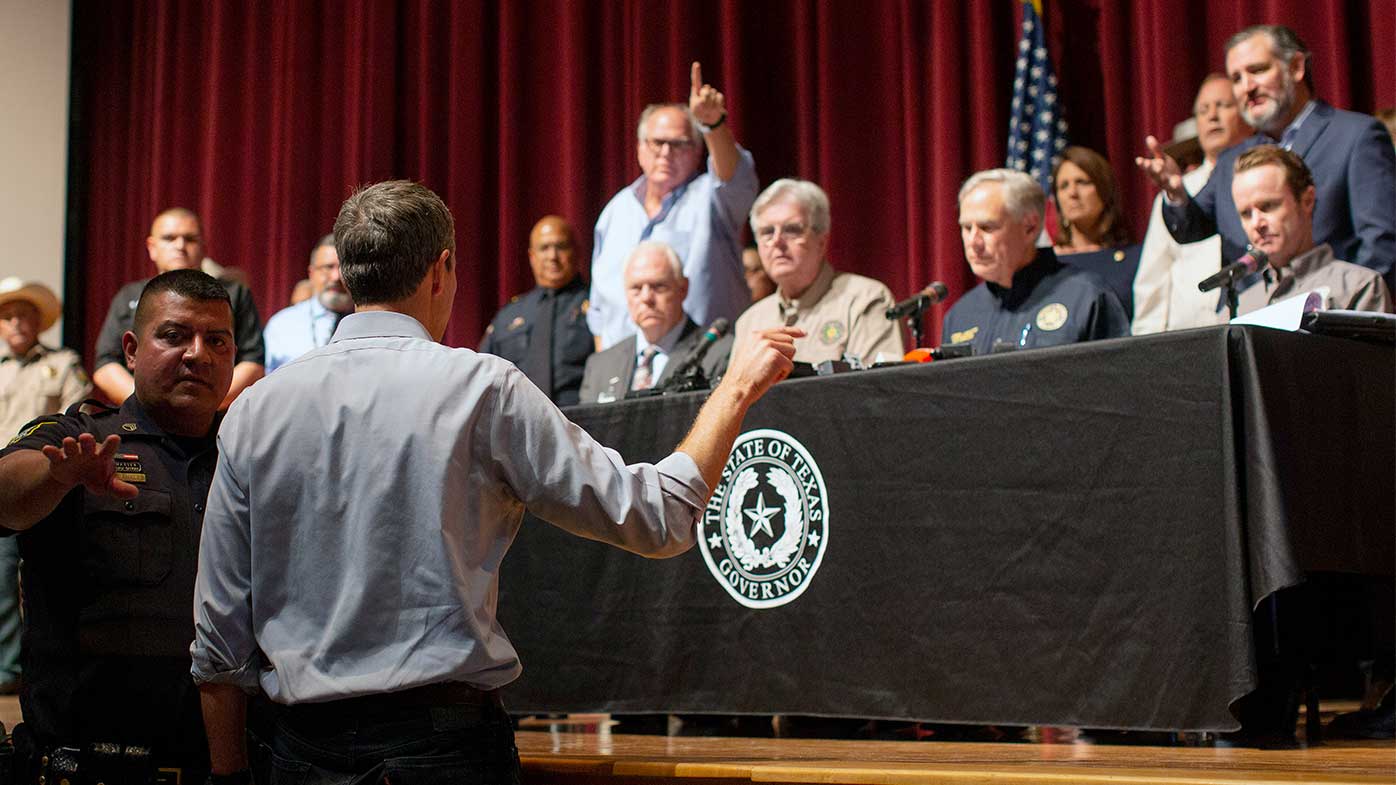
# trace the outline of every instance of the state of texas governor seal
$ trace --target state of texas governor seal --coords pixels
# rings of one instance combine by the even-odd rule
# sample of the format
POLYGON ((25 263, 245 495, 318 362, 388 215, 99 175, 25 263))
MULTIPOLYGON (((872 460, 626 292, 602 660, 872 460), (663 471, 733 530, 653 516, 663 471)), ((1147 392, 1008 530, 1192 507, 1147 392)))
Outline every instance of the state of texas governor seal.
POLYGON ((828 505, 824 481, 818 467, 802 444, 782 431, 761 428, 742 434, 736 442, 703 517, 700 548, 712 575, 740 605, 755 609, 770 609, 793 601, 805 591, 820 565, 828 542, 828 505))

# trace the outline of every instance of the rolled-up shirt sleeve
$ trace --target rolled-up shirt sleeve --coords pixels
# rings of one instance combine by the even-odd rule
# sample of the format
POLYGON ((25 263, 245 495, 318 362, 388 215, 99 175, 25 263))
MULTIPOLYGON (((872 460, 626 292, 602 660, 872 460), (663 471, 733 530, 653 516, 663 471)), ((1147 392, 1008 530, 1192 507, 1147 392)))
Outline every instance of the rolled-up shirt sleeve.
POLYGON ((254 634, 251 598, 251 554, 249 510, 246 485, 242 482, 223 448, 224 434, 219 435, 220 456, 208 498, 202 532, 194 599, 195 638, 191 645, 192 675, 195 683, 234 684, 249 689, 257 688, 261 659, 254 634))
POLYGON ((664 559, 684 552, 695 544, 696 528, 710 492, 691 456, 677 452, 654 464, 627 464, 617 451, 603 446, 569 420, 517 371, 509 370, 499 388, 494 419, 489 436, 478 445, 488 451, 488 463, 529 511, 545 521, 583 537, 612 544, 638 554, 664 559))

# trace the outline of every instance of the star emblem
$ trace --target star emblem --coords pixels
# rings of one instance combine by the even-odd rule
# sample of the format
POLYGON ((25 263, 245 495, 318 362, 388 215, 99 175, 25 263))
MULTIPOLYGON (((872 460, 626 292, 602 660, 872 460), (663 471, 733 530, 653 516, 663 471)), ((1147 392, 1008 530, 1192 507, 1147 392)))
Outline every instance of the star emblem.
POLYGON ((820 532, 814 531, 816 532, 811 532, 808 536, 808 540, 810 545, 817 548, 819 544, 821 537, 820 532))
POLYGON ((759 531, 764 531, 769 537, 774 537, 770 519, 779 511, 779 507, 766 507, 764 503, 764 494, 758 494, 758 500, 755 508, 744 509, 744 513, 754 522, 749 536, 753 536, 759 531))
POLYGON ((718 534, 712 534, 708 539, 708 544, 710 549, 717 549, 721 547, 721 536, 718 534))

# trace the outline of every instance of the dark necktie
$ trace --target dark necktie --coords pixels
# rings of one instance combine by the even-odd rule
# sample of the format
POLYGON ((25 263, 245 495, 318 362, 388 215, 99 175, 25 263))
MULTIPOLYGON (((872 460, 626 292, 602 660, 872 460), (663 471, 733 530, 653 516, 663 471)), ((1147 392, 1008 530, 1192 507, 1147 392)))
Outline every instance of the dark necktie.
POLYGON ((528 347, 521 369, 547 396, 552 397, 552 341, 557 300, 555 292, 545 290, 537 314, 537 318, 531 329, 528 347))

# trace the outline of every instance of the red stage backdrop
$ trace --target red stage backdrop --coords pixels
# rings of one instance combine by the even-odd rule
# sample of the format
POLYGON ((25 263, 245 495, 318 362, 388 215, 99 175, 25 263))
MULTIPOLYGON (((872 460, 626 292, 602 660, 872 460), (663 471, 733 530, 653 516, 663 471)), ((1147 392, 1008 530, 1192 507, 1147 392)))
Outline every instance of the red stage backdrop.
MULTIPOLYGON (((589 255, 591 225, 610 195, 638 175, 634 137, 637 114, 650 101, 686 99, 689 61, 701 60, 706 79, 726 93, 737 139, 753 151, 763 184, 783 176, 807 177, 826 187, 833 205, 832 261, 837 267, 879 278, 900 297, 938 278, 957 295, 974 284, 963 259, 956 221, 957 186, 973 170, 1003 165, 1019 13, 1016 0, 793 0, 784 3, 731 0, 519 0, 515 2, 323 0, 138 0, 115 3, 78 0, 75 4, 71 261, 79 288, 80 347, 89 358, 105 309, 121 283, 152 274, 143 243, 151 217, 164 206, 187 205, 204 215, 209 256, 248 272, 263 319, 287 304, 291 285, 304 275, 310 245, 331 227, 339 205, 355 185, 391 178, 418 179, 444 196, 456 219, 462 282, 446 342, 473 347, 499 304, 532 285, 525 256, 527 230, 545 212, 570 216, 589 255)), ((1140 233, 1153 191, 1131 165, 1148 132, 1165 137, 1190 111, 1195 86, 1207 72, 1221 68, 1223 40, 1250 22, 1279 22, 1294 26, 1311 46, 1318 94, 1338 106, 1366 112, 1396 103, 1396 20, 1389 0, 1045 0, 1048 35, 1073 142, 1100 149, 1114 164, 1140 233)), ((939 306, 928 339, 939 340, 939 306)))

